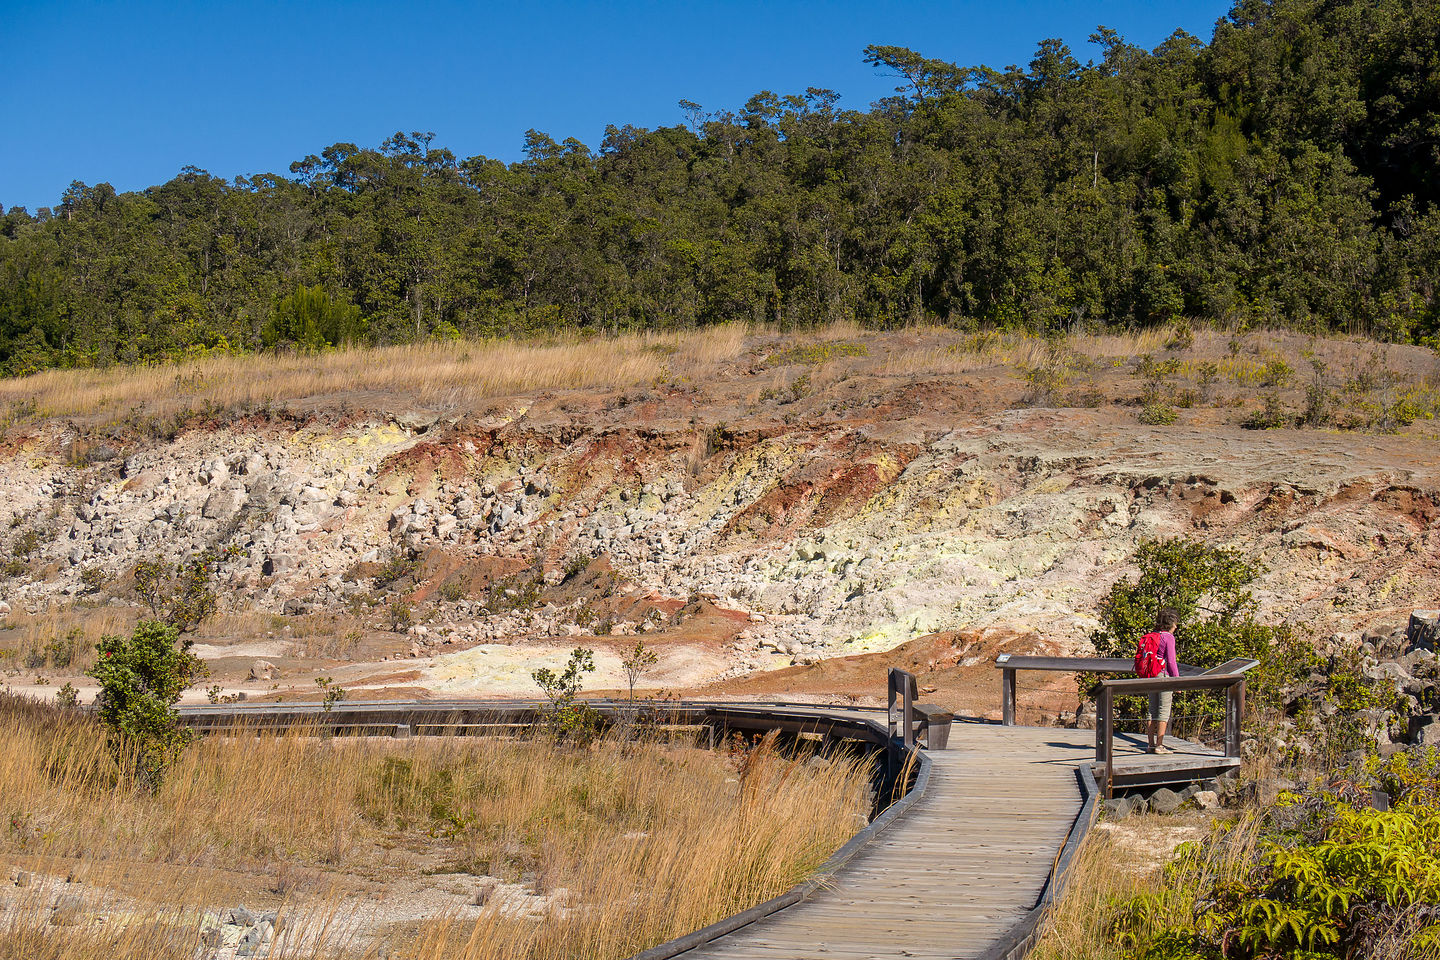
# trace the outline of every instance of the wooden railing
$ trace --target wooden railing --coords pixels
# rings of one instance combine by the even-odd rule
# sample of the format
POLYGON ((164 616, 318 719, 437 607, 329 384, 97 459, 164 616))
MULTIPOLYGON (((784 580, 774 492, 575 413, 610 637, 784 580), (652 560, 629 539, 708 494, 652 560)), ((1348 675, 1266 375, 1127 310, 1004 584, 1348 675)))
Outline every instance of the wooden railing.
POLYGON ((1199 673, 1177 677, 1103 679, 1097 696, 1096 737, 1096 761, 1104 765, 1103 789, 1106 796, 1110 795, 1114 778, 1114 699, 1116 695, 1203 690, 1224 690, 1226 695, 1224 736, 1225 756, 1239 758, 1241 746, 1241 724, 1244 707, 1246 672, 1258 665, 1257 660, 1238 658, 1199 673))
MULTIPOLYGON (((1002 671, 1002 724, 1014 726, 1016 705, 1016 670, 1054 671, 1072 673, 1132 673, 1134 660, 1118 658, 1040 657, 1003 654, 996 658, 994 666, 1002 671)), ((1203 673, 1201 668, 1182 663, 1178 665, 1182 677, 1203 673)))

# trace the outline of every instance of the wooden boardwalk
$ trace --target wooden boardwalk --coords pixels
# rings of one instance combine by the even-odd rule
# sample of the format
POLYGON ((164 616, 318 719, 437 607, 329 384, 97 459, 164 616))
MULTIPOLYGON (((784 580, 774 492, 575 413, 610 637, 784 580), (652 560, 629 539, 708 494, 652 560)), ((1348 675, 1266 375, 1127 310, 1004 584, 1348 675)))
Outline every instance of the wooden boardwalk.
MULTIPOLYGON (((1090 730, 958 722, 951 727, 948 749, 923 751, 929 768, 913 792, 848 844, 822 883, 810 882, 774 901, 636 956, 648 960, 677 957, 690 960, 877 960, 881 958, 1007 960, 1021 956, 1058 859, 1074 852, 1065 840, 1089 826, 1078 819, 1098 801, 1098 788, 1087 798, 1081 786, 1096 763, 1096 733, 1090 730)), ((353 733, 441 734, 513 732, 534 722, 534 701, 345 703, 323 714, 315 704, 185 707, 181 717, 197 729, 219 731, 307 719, 353 733)), ((785 730, 795 735, 839 736, 889 744, 884 710, 796 703, 717 704, 691 701, 663 705, 668 716, 682 725, 718 724, 720 729, 785 730)), ((1158 758, 1143 754, 1143 739, 1121 733, 1114 738, 1116 779, 1152 776, 1171 784, 1229 760, 1210 748, 1170 739, 1178 753, 1158 758)))
POLYGON ((1056 858, 1083 805, 1075 767, 1093 760, 1093 731, 961 724, 953 728, 948 750, 930 752, 931 773, 923 795, 844 866, 826 887, 797 904, 681 955, 685 960, 754 958, 758 960, 868 960, 872 958, 977 958, 1009 932, 1038 902, 1056 858))

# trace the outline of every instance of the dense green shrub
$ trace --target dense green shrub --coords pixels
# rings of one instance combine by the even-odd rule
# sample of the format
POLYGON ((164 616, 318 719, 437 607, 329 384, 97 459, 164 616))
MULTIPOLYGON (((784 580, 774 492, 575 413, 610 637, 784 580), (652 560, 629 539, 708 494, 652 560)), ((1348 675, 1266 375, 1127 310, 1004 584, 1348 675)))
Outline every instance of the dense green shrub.
POLYGON ((302 286, 280 301, 262 329, 262 342, 268 347, 286 344, 312 350, 364 341, 366 337, 366 325, 359 308, 342 297, 331 297, 323 288, 302 286))
POLYGON ((86 672, 101 685, 96 701, 99 717, 110 730, 111 748, 118 762, 134 764, 141 781, 156 786, 163 772, 191 737, 180 725, 175 705, 184 689, 206 672, 203 663, 189 651, 191 640, 180 643, 178 629, 155 620, 141 620, 131 637, 105 636, 97 644, 97 662, 86 672))
MULTIPOLYGON (((1251 694, 1260 704, 1278 706, 1283 687, 1306 674, 1318 662, 1312 648, 1287 626, 1262 624, 1256 620, 1257 605, 1247 586, 1263 571, 1259 565, 1246 560, 1237 550, 1213 546, 1184 537, 1141 542, 1131 560, 1140 569, 1136 580, 1118 580, 1099 601, 1100 626, 1091 636, 1099 657, 1133 657, 1139 638, 1152 629, 1158 611, 1173 606, 1181 615, 1176 634, 1178 660, 1201 667, 1215 666, 1235 658, 1252 658, 1261 663, 1247 678, 1251 694)), ((1223 718, 1220 696, 1204 692, 1181 692, 1175 696, 1175 715, 1197 716, 1209 724, 1223 718)), ((1099 680, 1093 674, 1080 678, 1081 692, 1092 699, 1099 680)), ((1116 713, 1141 710, 1139 698, 1120 698, 1116 713)))
POLYGON ((1309 797, 1285 793, 1259 824, 1242 822, 1208 843, 1183 845, 1166 869, 1164 887, 1112 905, 1112 933, 1116 943, 1140 960, 1260 960, 1379 957, 1413 960, 1440 958, 1440 763, 1434 750, 1419 756, 1400 755, 1385 762, 1370 761, 1357 778, 1334 781, 1328 789, 1309 797), (1382 792, 1390 809, 1376 809, 1372 789, 1382 792))

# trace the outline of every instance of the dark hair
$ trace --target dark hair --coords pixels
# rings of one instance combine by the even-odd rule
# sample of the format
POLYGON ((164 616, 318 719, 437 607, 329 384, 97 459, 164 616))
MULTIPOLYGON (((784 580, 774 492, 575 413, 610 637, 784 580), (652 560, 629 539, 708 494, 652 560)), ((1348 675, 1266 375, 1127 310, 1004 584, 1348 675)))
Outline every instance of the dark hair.
POLYGON ((1179 613, 1174 607, 1167 607, 1162 609, 1157 613, 1155 625, 1158 630, 1173 631, 1178 624, 1179 618, 1179 613))

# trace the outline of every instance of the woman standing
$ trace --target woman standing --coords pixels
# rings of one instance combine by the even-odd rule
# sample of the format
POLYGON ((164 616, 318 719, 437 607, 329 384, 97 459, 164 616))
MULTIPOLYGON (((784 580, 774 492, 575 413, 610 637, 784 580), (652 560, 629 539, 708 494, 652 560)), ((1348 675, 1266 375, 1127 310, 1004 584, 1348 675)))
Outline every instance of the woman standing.
MULTIPOLYGON (((1174 631, 1178 623, 1178 611, 1167 607, 1158 612, 1153 631, 1140 638, 1135 659, 1135 670, 1138 676, 1148 678, 1163 676, 1179 677, 1174 631)), ((1172 708, 1173 692, 1166 690, 1149 694, 1149 721, 1147 731, 1147 753, 1162 754, 1171 751, 1163 744, 1172 708)))

